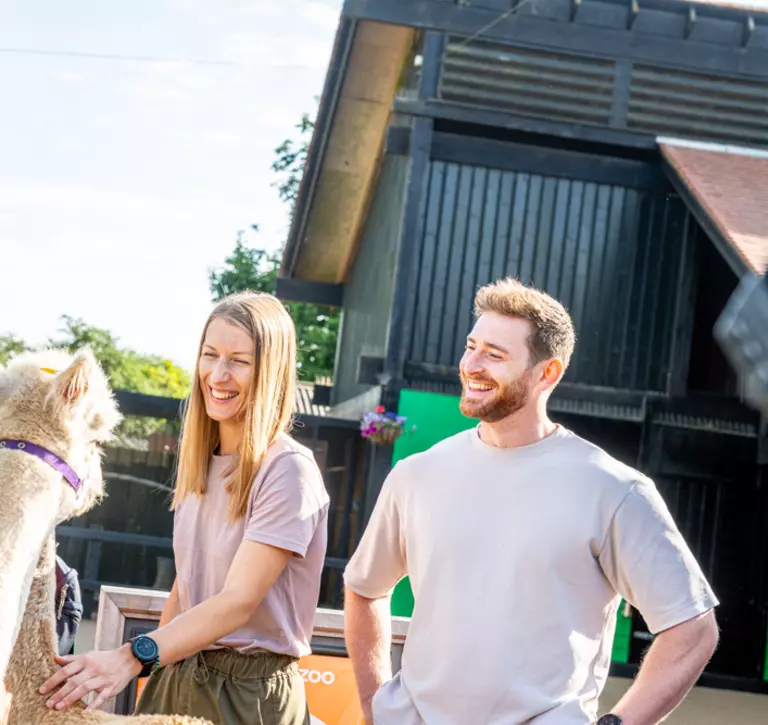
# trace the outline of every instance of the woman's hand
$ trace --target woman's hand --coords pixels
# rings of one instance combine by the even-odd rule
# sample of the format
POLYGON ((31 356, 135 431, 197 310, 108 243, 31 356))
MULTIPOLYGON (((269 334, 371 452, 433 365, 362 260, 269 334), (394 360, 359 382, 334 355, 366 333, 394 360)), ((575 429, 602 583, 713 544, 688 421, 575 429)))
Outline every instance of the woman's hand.
POLYGON ((141 665, 131 652, 130 645, 124 645, 117 650, 103 651, 95 651, 80 655, 55 657, 55 661, 63 668, 44 683, 40 690, 43 695, 53 692, 47 703, 47 707, 62 710, 67 708, 91 692, 98 692, 97 696, 87 709, 92 710, 98 709, 106 700, 120 693, 141 670, 141 665))

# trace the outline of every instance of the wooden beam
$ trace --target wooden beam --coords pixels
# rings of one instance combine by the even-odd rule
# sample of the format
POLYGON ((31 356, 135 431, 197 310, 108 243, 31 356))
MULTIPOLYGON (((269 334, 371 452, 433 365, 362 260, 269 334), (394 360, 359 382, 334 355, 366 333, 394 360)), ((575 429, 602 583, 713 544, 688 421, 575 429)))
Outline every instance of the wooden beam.
POLYGON ((424 101, 394 100, 394 112, 461 123, 540 135, 552 136, 572 140, 636 149, 653 150, 657 146, 655 136, 646 134, 551 121, 501 112, 470 108, 444 102, 424 101))
POLYGON ((640 189, 655 189, 667 184, 659 165, 635 160, 498 140, 458 134, 436 133, 433 138, 431 153, 433 159, 452 163, 467 164, 571 179, 604 184, 620 185, 640 189))
POLYGON ((575 21, 579 10, 582 4, 583 0, 570 0, 570 7, 569 18, 571 22, 575 21))
POLYGON ((437 32, 427 32, 425 38, 423 46, 422 63, 421 73, 418 91, 418 99, 423 100, 434 99, 437 95, 444 48, 445 38, 444 34, 437 32))
POLYGON ((349 62, 349 54, 353 46, 357 23, 343 18, 337 30, 333 51, 326 76, 325 83, 306 162, 301 179, 290 229, 279 273, 287 275, 293 275, 302 248, 308 222, 314 201, 316 188, 326 151, 329 137, 349 62))
POLYGON ((297 214, 306 218, 304 225, 291 232, 295 264, 283 268, 293 277, 320 282, 342 283, 355 255, 358 241, 382 159, 392 103, 402 70, 413 44, 414 33, 412 29, 372 22, 359 22, 356 28, 342 84, 338 94, 312 196, 307 202, 311 208, 297 205, 297 214))
POLYGON ((391 155, 404 156, 409 154, 411 137, 411 131, 410 127, 402 126, 389 126, 386 134, 384 154, 391 155))
POLYGON ((396 262, 392 309, 389 326, 383 375, 394 382, 403 378, 403 367, 410 339, 418 279, 416 273, 419 252, 422 245, 422 228, 425 207, 430 158, 433 136, 433 120, 420 117, 414 120, 412 140, 402 222, 396 262))
MULTIPOLYGON (((121 390, 116 390, 114 394, 121 412, 124 415, 141 416, 172 420, 180 419, 184 400, 150 395, 121 390)), ((298 414, 293 418, 297 424, 306 427, 312 426, 354 428, 358 426, 358 421, 332 417, 298 414)))
POLYGON ((179 417, 184 400, 144 394, 122 390, 116 390, 114 394, 120 410, 123 415, 143 416, 161 419, 175 420, 179 417))
POLYGON ((381 379, 384 372, 384 358, 380 356, 374 356, 361 354, 358 359, 356 384, 376 386, 382 383, 381 379))
MULTIPOLYGON (((562 52, 574 52, 594 57, 625 57, 638 61, 679 67, 701 72, 717 72, 768 78, 768 43, 753 47, 750 54, 744 55, 739 44, 733 42, 732 30, 724 23, 720 42, 686 41, 663 34, 666 18, 673 21, 684 5, 670 2, 653 4, 662 10, 657 33, 648 31, 641 33, 630 32, 625 25, 601 26, 521 12, 513 13, 499 21, 498 10, 469 3, 459 4, 437 0, 346 0, 343 9, 343 17, 365 19, 466 36, 480 33, 484 39, 518 44, 533 48, 548 48, 562 52)), ((744 13, 733 9, 711 7, 697 13, 703 17, 723 17, 736 25, 741 24, 744 13)), ((644 0, 642 8, 650 7, 649 0, 644 0)))
POLYGON ((687 41, 689 39, 692 33, 696 23, 697 19, 696 9, 692 5, 688 9, 685 28, 684 33, 684 37, 687 41))
POLYGON ((682 396, 686 394, 691 354, 696 298, 696 285, 698 260, 697 249, 697 228, 692 213, 688 213, 685 218, 682 236, 682 249, 676 287, 675 307, 672 331, 672 338, 669 356, 669 371, 667 385, 667 393, 672 396, 682 396))
POLYGON ((276 281, 276 296, 281 300, 312 303, 334 307, 342 307, 344 302, 344 285, 311 281, 286 277, 278 277, 276 281))
POLYGON ((633 65, 632 61, 625 58, 621 58, 616 61, 612 98, 610 125, 614 128, 623 129, 627 128, 627 119, 629 103, 633 65))
POLYGON ((745 22, 743 35, 742 36, 742 40, 741 47, 746 49, 749 45, 754 35, 756 27, 754 16, 751 15, 747 17, 745 22))
POLYGON ((626 30, 631 31, 637 18, 639 14, 639 4, 638 0, 630 0, 630 5, 627 17, 626 26, 626 30))

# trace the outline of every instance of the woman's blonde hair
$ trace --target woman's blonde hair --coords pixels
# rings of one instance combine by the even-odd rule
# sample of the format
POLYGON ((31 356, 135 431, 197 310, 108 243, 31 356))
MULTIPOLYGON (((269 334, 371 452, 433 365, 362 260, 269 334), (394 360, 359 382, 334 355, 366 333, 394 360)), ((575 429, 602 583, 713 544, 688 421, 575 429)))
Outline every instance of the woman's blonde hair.
MULTIPOLYGON (((243 292, 225 298, 218 303, 207 320, 201 336, 197 359, 199 363, 207 330, 213 320, 222 319, 245 330, 252 338, 254 346, 254 359, 251 385, 247 399, 241 402, 239 413, 244 418, 244 431, 235 463, 227 473, 226 490, 230 493, 229 518, 234 522, 243 517, 247 509, 252 482, 270 445, 291 426, 296 380, 296 335, 293 321, 282 303, 272 295, 255 292, 243 292)), ((201 495, 205 490, 210 459, 219 444, 218 424, 207 415, 196 363, 191 392, 183 416, 183 426, 175 491, 172 506, 172 510, 190 494, 201 495)))

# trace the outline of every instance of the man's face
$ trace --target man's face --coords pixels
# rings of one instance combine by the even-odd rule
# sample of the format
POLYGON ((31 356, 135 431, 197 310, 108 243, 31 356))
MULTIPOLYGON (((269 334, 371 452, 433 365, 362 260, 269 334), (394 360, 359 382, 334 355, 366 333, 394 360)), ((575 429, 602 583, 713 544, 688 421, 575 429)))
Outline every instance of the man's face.
POLYGON ((493 312, 486 312, 477 321, 467 340, 466 348, 460 363, 460 375, 463 388, 460 406, 461 411, 464 415, 490 423, 497 422, 519 411, 529 402, 536 378, 537 368, 531 366, 528 345, 531 328, 529 321, 518 318, 512 318, 493 312))

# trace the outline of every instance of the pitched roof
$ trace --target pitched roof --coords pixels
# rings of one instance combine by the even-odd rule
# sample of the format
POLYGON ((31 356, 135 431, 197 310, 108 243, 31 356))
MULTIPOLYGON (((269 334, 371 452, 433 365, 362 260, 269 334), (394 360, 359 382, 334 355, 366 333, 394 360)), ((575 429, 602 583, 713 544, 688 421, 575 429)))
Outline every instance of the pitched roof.
MULTIPOLYGON (((768 266, 768 152, 722 145, 690 142, 671 139, 658 139, 661 152, 678 181, 677 188, 686 196, 686 191, 708 220, 698 219, 706 229, 712 229, 736 254, 735 264, 742 267, 741 271, 752 270, 761 274, 768 266)), ((727 259, 731 250, 722 249, 727 259)))

